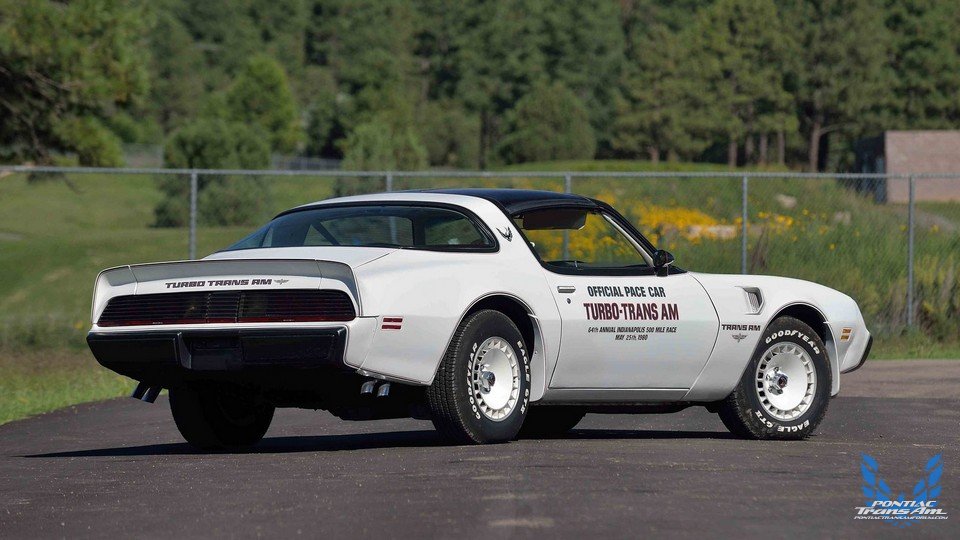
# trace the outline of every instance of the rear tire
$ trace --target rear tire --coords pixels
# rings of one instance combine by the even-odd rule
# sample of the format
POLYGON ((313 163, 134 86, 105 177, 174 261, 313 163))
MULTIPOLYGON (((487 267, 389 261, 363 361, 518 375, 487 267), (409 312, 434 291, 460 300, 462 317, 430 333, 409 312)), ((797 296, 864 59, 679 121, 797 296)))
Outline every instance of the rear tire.
POLYGON ((810 326, 793 317, 780 317, 772 322, 762 336, 761 340, 738 385, 726 399, 719 403, 718 412, 723 423, 731 432, 742 438, 792 440, 806 439, 814 432, 825 415, 829 401, 832 383, 832 372, 823 342, 810 326))
POLYGON ((516 437, 524 421, 528 409, 530 377, 529 364, 524 339, 512 320, 501 312, 490 310, 482 310, 467 316, 456 332, 427 393, 432 420, 439 433, 448 441, 459 444, 484 444, 510 441, 516 437))
POLYGON ((583 409, 576 407, 552 406, 534 406, 528 412, 519 434, 520 438, 546 438, 562 436, 574 428, 584 417, 586 413, 583 409))
POLYGON ((250 447, 262 439, 269 427, 275 410, 273 406, 256 400, 253 396, 218 387, 191 388, 187 387, 170 388, 169 395, 170 407, 175 422, 181 434, 188 443, 198 449, 205 450, 237 450, 250 447))

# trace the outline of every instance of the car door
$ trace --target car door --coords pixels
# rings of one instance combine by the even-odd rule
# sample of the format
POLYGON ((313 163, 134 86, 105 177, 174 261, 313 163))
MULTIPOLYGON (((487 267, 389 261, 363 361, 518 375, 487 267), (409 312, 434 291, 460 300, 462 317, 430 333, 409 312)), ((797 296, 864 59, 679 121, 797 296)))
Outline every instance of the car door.
POLYGON ((691 275, 676 270, 660 277, 652 266, 652 256, 647 245, 628 231, 622 217, 603 210, 589 211, 583 214, 564 209, 560 212, 542 211, 521 216, 516 221, 543 265, 546 278, 555 297, 561 317, 561 340, 558 361, 549 383, 550 388, 587 389, 685 389, 691 387, 713 349, 718 333, 718 316, 706 291, 691 275))

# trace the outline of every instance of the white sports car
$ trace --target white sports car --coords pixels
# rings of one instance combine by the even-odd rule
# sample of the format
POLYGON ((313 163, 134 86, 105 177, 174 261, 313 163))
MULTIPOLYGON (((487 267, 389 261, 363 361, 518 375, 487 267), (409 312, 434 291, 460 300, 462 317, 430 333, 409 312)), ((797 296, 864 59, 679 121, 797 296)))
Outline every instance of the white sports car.
POLYGON ((800 439, 813 433, 840 387, 840 374, 859 368, 866 360, 872 340, 854 299, 815 283, 768 276, 698 274, 675 267, 672 254, 658 249, 608 204, 581 196, 529 190, 453 189, 368 195, 327 200, 286 211, 248 237, 202 260, 123 266, 101 272, 95 284, 89 345, 100 364, 140 382, 133 396, 151 402, 167 387, 174 420, 187 442, 202 449, 238 448, 254 444, 265 435, 276 407, 323 408, 343 419, 430 418, 444 438, 460 443, 503 442, 522 436, 556 436, 574 427, 586 412, 670 412, 697 405, 717 413, 733 434, 757 439, 800 439))

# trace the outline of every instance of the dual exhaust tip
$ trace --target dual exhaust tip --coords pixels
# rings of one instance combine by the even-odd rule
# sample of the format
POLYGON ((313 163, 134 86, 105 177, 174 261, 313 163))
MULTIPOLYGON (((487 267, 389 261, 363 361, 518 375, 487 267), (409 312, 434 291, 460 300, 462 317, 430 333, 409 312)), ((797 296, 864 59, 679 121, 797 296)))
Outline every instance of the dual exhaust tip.
POLYGON ((140 400, 147 403, 154 403, 159 394, 162 389, 160 386, 150 386, 140 381, 130 397, 140 400))
POLYGON ((361 395, 372 395, 375 393, 377 397, 385 397, 389 395, 391 383, 387 382, 383 382, 375 380, 370 380, 363 383, 360 390, 361 395))

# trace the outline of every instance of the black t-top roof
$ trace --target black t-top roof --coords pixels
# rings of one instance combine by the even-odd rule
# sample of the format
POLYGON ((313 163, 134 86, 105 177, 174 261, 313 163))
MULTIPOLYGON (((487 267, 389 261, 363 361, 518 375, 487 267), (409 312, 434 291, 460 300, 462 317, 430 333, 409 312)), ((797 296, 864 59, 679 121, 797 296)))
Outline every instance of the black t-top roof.
POLYGON ((458 188, 454 189, 440 189, 422 190, 422 192, 471 196, 489 200, 501 206, 511 215, 524 211, 547 207, 568 206, 596 208, 598 204, 591 199, 578 195, 539 190, 516 189, 476 188, 458 188))

